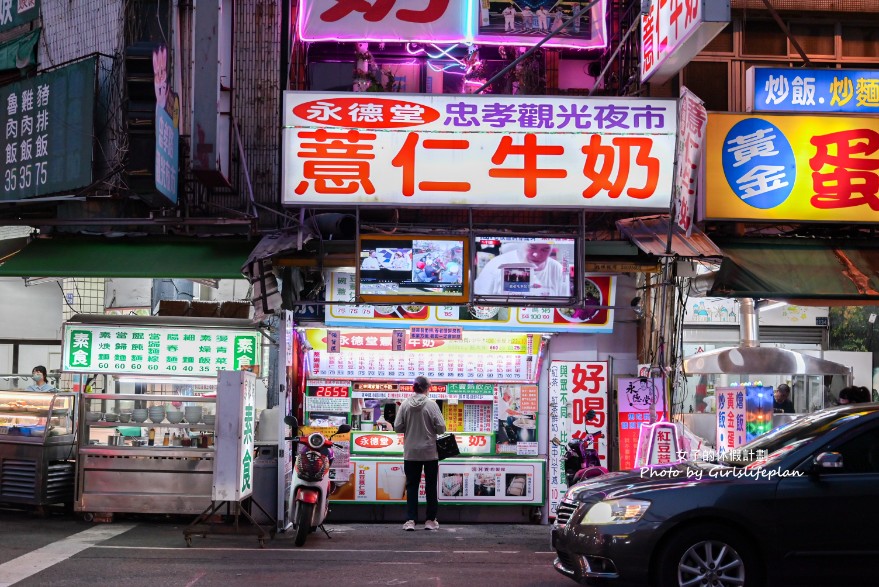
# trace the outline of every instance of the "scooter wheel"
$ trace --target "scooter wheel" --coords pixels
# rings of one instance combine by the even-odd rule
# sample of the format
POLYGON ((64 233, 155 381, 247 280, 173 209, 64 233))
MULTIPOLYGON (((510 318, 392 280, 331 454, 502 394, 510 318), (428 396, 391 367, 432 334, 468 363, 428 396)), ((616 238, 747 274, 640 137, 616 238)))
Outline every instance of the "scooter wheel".
POLYGON ((315 507, 315 504, 299 502, 297 507, 296 528, 296 534, 294 542, 295 546, 299 547, 303 545, 310 531, 315 507))

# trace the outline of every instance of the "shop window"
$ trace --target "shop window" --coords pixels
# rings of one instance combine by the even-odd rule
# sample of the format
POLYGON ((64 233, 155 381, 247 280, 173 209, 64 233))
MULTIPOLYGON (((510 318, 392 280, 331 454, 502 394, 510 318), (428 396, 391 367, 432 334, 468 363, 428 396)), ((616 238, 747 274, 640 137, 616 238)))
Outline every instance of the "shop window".
POLYGON ((867 57, 874 58, 879 57, 879 27, 873 26, 865 26, 843 25, 842 32, 842 55, 845 57, 867 57))
POLYGON ((706 53, 731 53, 734 51, 733 32, 733 27, 732 23, 728 25, 716 36, 712 40, 702 51, 706 53))
POLYGON ((728 62, 698 61, 691 61, 683 71, 683 84, 705 102, 706 109, 710 111, 729 111, 729 89, 728 62))
MULTIPOLYGON (((791 33, 806 53, 808 55, 822 55, 831 56, 835 54, 834 42, 835 42, 835 24, 802 23, 792 23, 790 26, 791 33)), ((792 43, 789 49, 789 55, 799 55, 792 43)))
POLYGON ((784 56, 788 54, 787 47, 787 38, 776 22, 769 20, 746 20, 743 24, 742 47, 742 55, 761 55, 784 56))

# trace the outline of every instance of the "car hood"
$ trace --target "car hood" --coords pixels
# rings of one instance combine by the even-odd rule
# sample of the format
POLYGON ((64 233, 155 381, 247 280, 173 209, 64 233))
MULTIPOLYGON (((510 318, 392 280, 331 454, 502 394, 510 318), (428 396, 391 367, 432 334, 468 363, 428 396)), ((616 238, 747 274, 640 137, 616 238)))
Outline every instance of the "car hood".
POLYGON ((569 489, 571 497, 578 501, 623 497, 639 492, 702 484, 735 482, 735 477, 722 476, 721 472, 735 470, 729 467, 701 462, 685 462, 667 465, 646 467, 639 469, 610 473, 576 484, 569 489), (714 471, 713 475, 708 473, 714 471))

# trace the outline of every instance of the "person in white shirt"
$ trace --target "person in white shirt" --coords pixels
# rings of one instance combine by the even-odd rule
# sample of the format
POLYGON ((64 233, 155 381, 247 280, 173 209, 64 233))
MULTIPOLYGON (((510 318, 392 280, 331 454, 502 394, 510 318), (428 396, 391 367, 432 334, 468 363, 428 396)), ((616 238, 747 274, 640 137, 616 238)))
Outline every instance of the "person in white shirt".
POLYGON ((530 7, 526 6, 522 9, 523 24, 524 28, 529 31, 536 27, 532 26, 535 24, 532 20, 534 15, 530 7))
POLYGON ((543 242, 527 242, 522 244, 515 250, 503 253, 490 260, 479 272, 474 284, 474 294, 479 295, 521 295, 547 297, 570 297, 570 285, 562 264, 550 257, 553 247, 551 243, 543 242), (520 268, 527 264, 530 276, 527 292, 504 292, 504 265, 520 268))
POLYGON ((512 5, 510 5, 502 11, 504 18, 505 32, 510 32, 514 31, 515 27, 515 16, 516 12, 512 5))
POLYGON ((377 257, 375 251, 371 251, 368 257, 363 260, 361 264, 361 269, 366 270, 380 270, 381 266, 377 257))
POLYGON ((55 386, 49 383, 48 382, 46 366, 38 365, 32 369, 32 376, 35 383, 27 387, 27 391, 39 391, 43 392, 56 390, 55 386))
POLYGON ((544 6, 540 6, 537 11, 538 27, 541 32, 548 32, 548 14, 547 10, 544 6))

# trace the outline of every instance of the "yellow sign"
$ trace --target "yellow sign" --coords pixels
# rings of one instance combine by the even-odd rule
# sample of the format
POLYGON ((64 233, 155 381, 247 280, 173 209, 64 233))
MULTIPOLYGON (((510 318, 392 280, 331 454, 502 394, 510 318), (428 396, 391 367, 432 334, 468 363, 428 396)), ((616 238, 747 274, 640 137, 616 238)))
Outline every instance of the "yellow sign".
POLYGON ((879 118, 830 116, 709 114, 706 154, 705 218, 711 220, 736 220, 816 222, 879 222, 879 118))

